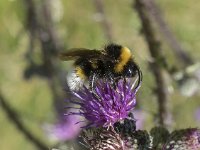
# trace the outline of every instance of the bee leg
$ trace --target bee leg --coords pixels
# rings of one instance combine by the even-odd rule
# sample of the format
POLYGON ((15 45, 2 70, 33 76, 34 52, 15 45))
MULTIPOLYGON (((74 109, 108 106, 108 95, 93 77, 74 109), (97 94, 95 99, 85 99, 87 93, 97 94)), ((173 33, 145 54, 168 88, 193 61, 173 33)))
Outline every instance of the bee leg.
POLYGON ((111 80, 111 85, 113 89, 116 89, 117 87, 117 83, 116 85, 117 81, 118 80, 112 79, 111 80))
POLYGON ((95 81, 95 77, 96 79, 95 75, 96 76, 94 72, 89 78, 89 85, 90 91, 94 91, 94 86, 95 82, 94 84, 95 81))
POLYGON ((127 78, 124 76, 123 79, 123 88, 126 89, 127 78))
POLYGON ((135 88, 136 91, 140 86, 142 82, 142 76, 143 78, 142 72, 139 68, 138 66, 137 68, 138 78, 138 82, 135 88))
POLYGON ((96 81, 95 81, 97 78, 95 73, 94 73, 90 76, 89 81, 89 86, 91 93, 92 91, 93 96, 94 96, 98 99, 100 99, 99 95, 96 93, 95 89, 95 85, 96 81))
POLYGON ((123 77, 123 78, 125 85, 127 81, 126 77, 123 77))
POLYGON ((115 89, 117 88, 117 84, 115 83, 117 83, 117 79, 115 78, 114 77, 111 72, 109 73, 108 74, 108 78, 112 88, 115 89))

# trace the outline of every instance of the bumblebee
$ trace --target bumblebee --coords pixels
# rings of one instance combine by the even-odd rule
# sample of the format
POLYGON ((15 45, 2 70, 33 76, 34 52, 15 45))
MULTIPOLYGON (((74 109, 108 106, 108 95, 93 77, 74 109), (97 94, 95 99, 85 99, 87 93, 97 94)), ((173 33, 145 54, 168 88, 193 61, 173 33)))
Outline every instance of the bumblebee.
POLYGON ((71 49, 66 52, 60 53, 60 58, 65 61, 74 60, 74 68, 73 72, 69 75, 68 74, 67 80, 69 87, 72 90, 78 90, 82 86, 88 81, 90 90, 94 91, 95 82, 99 79, 102 79, 112 83, 112 85, 115 85, 116 81, 120 79, 132 78, 138 75, 138 80, 137 84, 135 88, 139 87, 142 81, 142 73, 139 67, 134 61, 132 57, 131 51, 126 47, 120 46, 122 45, 113 44, 109 44, 102 50, 97 50, 95 49, 91 50, 83 48, 75 48, 71 49))

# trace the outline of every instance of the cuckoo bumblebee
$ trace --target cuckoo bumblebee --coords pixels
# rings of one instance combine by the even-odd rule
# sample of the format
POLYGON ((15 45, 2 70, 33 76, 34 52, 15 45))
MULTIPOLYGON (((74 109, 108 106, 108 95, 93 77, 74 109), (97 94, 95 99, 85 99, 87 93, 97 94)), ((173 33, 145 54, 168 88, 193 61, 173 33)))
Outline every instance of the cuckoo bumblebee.
POLYGON ((95 81, 98 79, 104 79, 109 82, 110 82, 114 85, 117 80, 124 78, 124 79, 129 78, 136 77, 134 76, 138 75, 138 79, 137 84, 135 88, 136 88, 141 84, 142 80, 142 73, 139 67, 134 61, 132 57, 131 51, 126 47, 121 46, 121 45, 114 44, 110 44, 106 46, 105 47, 105 48, 101 50, 97 50, 95 49, 91 50, 83 48, 75 48, 71 49, 66 52, 60 53, 60 58, 65 61, 74 60, 74 69, 72 73, 67 77, 67 81, 69 86, 71 90, 77 90, 87 81, 88 81, 90 90, 94 91, 95 81))

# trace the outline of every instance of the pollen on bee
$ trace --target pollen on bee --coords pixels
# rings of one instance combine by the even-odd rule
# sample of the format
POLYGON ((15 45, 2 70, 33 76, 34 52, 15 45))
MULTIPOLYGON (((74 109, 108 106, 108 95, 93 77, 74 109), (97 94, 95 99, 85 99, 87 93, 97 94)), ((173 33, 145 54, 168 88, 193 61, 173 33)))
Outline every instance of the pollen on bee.
POLYGON ((76 73, 78 77, 82 78, 84 81, 86 79, 86 75, 84 73, 83 69, 79 68, 81 67, 76 67, 75 69, 75 73, 76 73))
POLYGON ((71 90, 76 91, 80 89, 83 85, 85 81, 86 77, 83 72, 81 68, 80 67, 76 67, 74 70, 67 75, 67 82, 70 89, 71 90))

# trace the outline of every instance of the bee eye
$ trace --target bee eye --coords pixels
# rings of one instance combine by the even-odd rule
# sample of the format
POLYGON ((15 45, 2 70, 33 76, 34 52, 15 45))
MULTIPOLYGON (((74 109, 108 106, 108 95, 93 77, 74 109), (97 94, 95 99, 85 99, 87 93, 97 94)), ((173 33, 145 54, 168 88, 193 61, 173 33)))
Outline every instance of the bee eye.
POLYGON ((134 72, 131 68, 127 68, 126 70, 125 68, 125 76, 128 77, 132 77, 136 74, 134 72))

